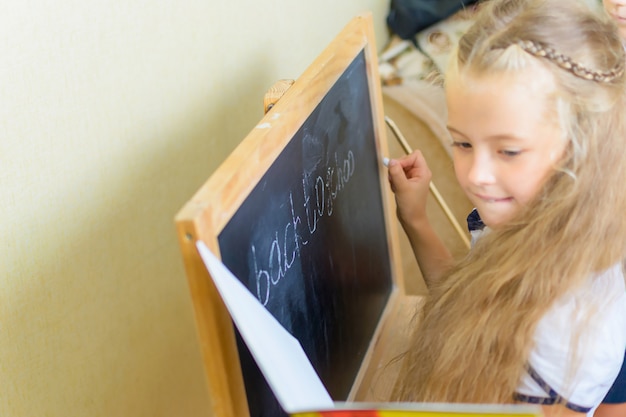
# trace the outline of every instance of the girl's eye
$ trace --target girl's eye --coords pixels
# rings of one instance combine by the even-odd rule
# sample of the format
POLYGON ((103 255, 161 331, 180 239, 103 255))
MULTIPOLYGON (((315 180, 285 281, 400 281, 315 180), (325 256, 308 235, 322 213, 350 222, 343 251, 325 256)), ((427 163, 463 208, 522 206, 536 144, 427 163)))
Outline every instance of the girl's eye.
POLYGON ((468 150, 472 148, 472 145, 468 142, 457 141, 453 141, 452 143, 452 147, 457 147, 464 150, 468 150))
POLYGON ((500 151, 501 154, 507 157, 514 157, 520 154, 521 152, 520 150, 506 149, 500 151))

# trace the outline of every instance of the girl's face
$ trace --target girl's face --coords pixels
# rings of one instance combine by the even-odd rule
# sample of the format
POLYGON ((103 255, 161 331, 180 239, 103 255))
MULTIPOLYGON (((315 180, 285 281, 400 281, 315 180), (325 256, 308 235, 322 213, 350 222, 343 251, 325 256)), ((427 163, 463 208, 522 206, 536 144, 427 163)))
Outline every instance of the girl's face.
POLYGON ((456 175, 459 183, 478 211, 484 223, 493 228, 505 223, 534 198, 564 153, 565 142, 554 110, 550 111, 548 97, 554 90, 555 86, 551 73, 538 65, 515 75, 503 75, 492 77, 481 77, 465 76, 461 81, 457 75, 446 78, 446 95, 448 107, 448 127, 453 140, 453 156, 456 175))
POLYGON ((619 33, 623 40, 626 40, 626 0, 603 0, 603 5, 605 10, 618 25, 619 33))

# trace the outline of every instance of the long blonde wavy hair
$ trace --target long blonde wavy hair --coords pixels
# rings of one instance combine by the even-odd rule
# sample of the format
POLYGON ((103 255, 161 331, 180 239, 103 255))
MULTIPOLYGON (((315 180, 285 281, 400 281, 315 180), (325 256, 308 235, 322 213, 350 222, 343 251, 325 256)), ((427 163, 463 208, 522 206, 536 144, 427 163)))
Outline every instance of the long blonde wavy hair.
POLYGON ((560 166, 552 173, 533 202, 511 222, 483 236, 466 257, 455 264, 430 292, 404 361, 403 371, 395 392, 395 400, 408 401, 487 403, 512 403, 533 343, 533 337, 538 321, 559 297, 588 281, 593 275, 620 262, 626 253, 626 126, 624 50, 613 23, 574 0, 493 0, 483 6, 475 23, 461 39, 449 70, 488 76, 493 73, 523 71, 533 59, 552 72, 556 83, 556 97, 548 98, 566 136, 567 149, 560 166), (562 58, 532 54, 520 47, 520 41, 530 42, 546 50, 554 49, 562 58), (575 70, 562 63, 563 56, 570 58, 575 70))

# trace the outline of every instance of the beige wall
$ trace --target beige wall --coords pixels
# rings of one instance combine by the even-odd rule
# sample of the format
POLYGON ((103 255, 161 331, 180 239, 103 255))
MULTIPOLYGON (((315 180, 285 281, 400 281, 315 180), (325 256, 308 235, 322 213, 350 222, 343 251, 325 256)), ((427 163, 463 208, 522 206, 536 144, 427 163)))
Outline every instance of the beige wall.
POLYGON ((173 225, 174 214, 262 116, 262 95, 279 78, 297 78, 338 32, 358 11, 373 10, 380 49, 386 36, 384 22, 389 0, 241 1, 194 0, 166 1, 125 0, 30 0, 0 5, 0 416, 26 416, 207 416, 209 407, 189 297, 173 225))

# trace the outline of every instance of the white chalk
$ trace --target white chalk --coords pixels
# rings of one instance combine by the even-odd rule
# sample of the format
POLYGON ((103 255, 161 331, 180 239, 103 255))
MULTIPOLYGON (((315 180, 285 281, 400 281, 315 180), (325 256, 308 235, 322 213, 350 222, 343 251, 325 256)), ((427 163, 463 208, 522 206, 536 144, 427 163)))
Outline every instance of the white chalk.
POLYGON ((390 159, 386 157, 383 157, 383 163, 385 167, 389 167, 388 166, 390 159))

